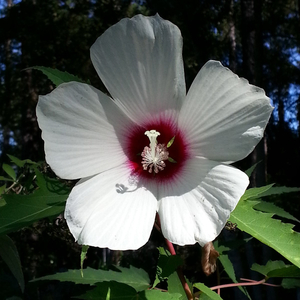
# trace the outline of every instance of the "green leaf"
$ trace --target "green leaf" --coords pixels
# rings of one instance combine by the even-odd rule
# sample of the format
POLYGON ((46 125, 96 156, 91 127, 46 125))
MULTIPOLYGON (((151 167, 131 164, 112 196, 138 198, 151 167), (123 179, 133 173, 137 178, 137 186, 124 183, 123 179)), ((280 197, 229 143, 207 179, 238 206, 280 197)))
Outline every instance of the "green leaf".
POLYGON ((3 166, 2 167, 5 172, 15 181, 16 181, 16 174, 14 170, 11 166, 7 164, 3 164, 3 166))
POLYGON ((113 282, 109 282, 97 283, 95 288, 89 291, 84 294, 79 296, 75 296, 75 298, 85 299, 94 300, 92 299, 99 300, 134 300, 132 299, 141 300, 178 300, 181 295, 177 294, 171 294, 167 292, 163 292, 158 290, 152 290, 154 289, 143 291, 137 293, 135 289, 125 284, 112 281, 113 282))
POLYGON ((81 276, 80 270, 70 270, 66 272, 61 273, 57 273, 53 275, 50 275, 38 278, 32 281, 45 280, 51 280, 68 281, 73 282, 77 284, 87 284, 92 285, 99 282, 110 281, 115 281, 126 284, 134 288, 137 292, 149 288, 150 284, 150 280, 148 274, 142 269, 138 269, 132 266, 129 268, 116 267, 120 272, 110 270, 108 271, 89 268, 83 270, 84 277, 81 276))
POLYGON ((266 277, 270 278, 273 277, 300 277, 300 269, 297 267, 293 265, 287 265, 282 261, 267 261, 269 262, 265 265, 253 264, 251 268, 251 270, 255 271, 260 273, 266 277))
POLYGON ((300 188, 296 187, 289 187, 281 186, 279 187, 273 187, 264 192, 265 193, 260 194, 260 197, 264 197, 267 196, 283 194, 283 193, 298 192, 300 191, 300 188))
POLYGON ((5 263, 6 263, 12 273, 16 279, 20 287, 22 292, 24 292, 25 283, 24 282, 24 278, 22 270, 21 263, 17 249, 14 243, 8 236, 4 235, 3 235, 1 236, 0 237, 0 255, 5 263))
POLYGON ((206 286, 202 283, 195 283, 194 286, 195 287, 201 291, 200 298, 198 299, 204 299, 203 296, 204 295, 206 296, 205 299, 219 300, 223 300, 222 299, 217 293, 213 291, 208 287, 206 286))
POLYGON ((300 279, 294 278, 283 278, 281 285, 282 287, 287 289, 298 288, 300 287, 300 279))
POLYGON ((21 160, 18 158, 8 154, 7 156, 8 156, 13 163, 19 167, 24 167, 25 164, 31 164, 36 165, 37 163, 32 161, 29 159, 21 160))
POLYGON ((19 195, 15 194, 9 195, 3 195, 4 200, 6 201, 6 205, 0 207, 0 234, 5 234, 19 229, 43 218, 49 217, 47 218, 55 217, 64 211, 64 206, 70 190, 67 186, 56 179, 45 177, 41 173, 37 172, 37 183, 39 188, 33 193, 29 195, 19 195))
POLYGON ((74 298, 85 299, 94 300, 92 299, 99 300, 117 300, 115 299, 121 300, 119 299, 129 300, 136 299, 137 295, 137 293, 135 289, 125 284, 116 282, 103 282, 101 283, 97 283, 95 288, 86 292, 85 294, 79 296, 75 296, 74 298))
POLYGON ((261 201, 253 207, 255 209, 264 212, 273 213, 277 215, 278 216, 291 220, 298 222, 300 222, 299 220, 287 212, 283 209, 279 207, 272 203, 264 201, 261 201))
POLYGON ((83 245, 82 248, 81 255, 80 260, 81 258, 80 266, 81 264, 81 275, 83 278, 83 263, 86 257, 86 254, 88 250, 89 246, 85 245, 83 245))
POLYGON ((246 174, 249 178, 251 176, 254 170, 259 163, 261 163, 261 161, 260 161, 256 163, 255 164, 245 171, 246 174))
MULTIPOLYGON (((222 265, 225 271, 228 275, 231 280, 235 283, 239 283, 238 282, 236 278, 235 273, 232 262, 230 260, 228 254, 226 254, 222 253, 231 249, 222 245, 220 247, 217 240, 216 242, 215 240, 214 245, 215 248, 219 253, 220 254, 218 258, 222 265)), ((237 287, 249 298, 247 299, 251 299, 251 298, 247 291, 244 287, 240 286, 237 287)))
MULTIPOLYGON (((168 279, 168 291, 172 294, 179 294, 180 296, 179 300, 186 300, 186 295, 180 280, 177 274, 177 272, 175 272, 171 274, 168 279)), ((193 291, 193 285, 185 278, 188 285, 191 291, 193 291)))
POLYGON ((182 298, 181 294, 177 293, 161 292, 163 291, 156 290, 150 289, 152 290, 147 290, 143 292, 145 298, 140 297, 137 299, 158 300, 178 300, 182 298))
POLYGON ((0 180, 5 181, 15 182, 14 181, 13 179, 2 176, 0 176, 0 180))
POLYGON ((296 266, 300 267, 300 234, 296 232, 291 228, 295 227, 292 224, 284 223, 279 220, 272 219, 273 213, 265 213, 255 210, 253 207, 257 205, 260 201, 246 201, 240 201, 234 211, 232 212, 229 220, 234 223, 236 223, 239 229, 251 235, 263 243, 274 249, 290 261, 296 266))
POLYGON ((257 188, 251 188, 245 191, 244 195, 241 198, 241 200, 245 200, 256 199, 260 197, 260 195, 264 193, 270 189, 271 189, 274 184, 271 184, 269 185, 257 188))
POLYGON ((171 255, 167 250, 162 247, 160 247, 158 248, 159 252, 158 266, 159 266, 161 270, 161 274, 160 274, 162 278, 166 278, 170 276, 179 266, 183 264, 183 261, 181 257, 177 255, 171 255))
POLYGON ((68 72, 59 71, 59 70, 41 66, 35 66, 27 69, 35 69, 43 72, 43 74, 47 76, 49 80, 50 80, 57 86, 58 86, 63 83, 68 82, 74 81, 84 83, 84 81, 76 76, 68 73, 68 72))

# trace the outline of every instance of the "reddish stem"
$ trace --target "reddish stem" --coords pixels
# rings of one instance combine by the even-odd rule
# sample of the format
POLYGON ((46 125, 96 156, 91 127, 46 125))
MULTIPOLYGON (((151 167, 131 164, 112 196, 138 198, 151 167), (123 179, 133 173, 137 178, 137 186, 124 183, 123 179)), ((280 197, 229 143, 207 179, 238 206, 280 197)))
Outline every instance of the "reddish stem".
MULTIPOLYGON (((193 295, 186 281, 183 273, 181 267, 178 267, 177 270, 177 274, 180 280, 187 297, 188 300, 194 300, 193 295)), ((167 247, 171 254, 172 255, 176 255, 176 252, 172 243, 165 238, 165 240, 167 247)), ((160 215, 156 214, 156 221, 155 226, 160 232, 161 230, 160 221, 159 216, 160 215)))

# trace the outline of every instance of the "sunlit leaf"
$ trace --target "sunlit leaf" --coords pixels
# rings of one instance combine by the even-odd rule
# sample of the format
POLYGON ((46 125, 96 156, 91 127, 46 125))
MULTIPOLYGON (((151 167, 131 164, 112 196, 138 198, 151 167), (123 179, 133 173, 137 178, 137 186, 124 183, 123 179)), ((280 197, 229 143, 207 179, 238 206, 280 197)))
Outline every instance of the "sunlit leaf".
POLYGON ((260 265, 256 263, 252 265, 251 269, 254 271, 258 272, 265 276, 269 278, 274 277, 300 277, 300 269, 297 267, 293 265, 287 265, 282 261, 267 261, 269 262, 265 265, 260 265))
POLYGON ((5 172, 15 181, 16 181, 16 174, 14 170, 11 166, 7 164, 3 164, 3 166, 2 167, 5 172))
POLYGON ((25 286, 23 273, 22 271, 21 262, 19 256, 18 251, 14 243, 8 236, 4 235, 0 236, 0 255, 5 263, 6 263, 12 273, 16 279, 19 285, 22 292, 24 292, 24 286, 25 286))
POLYGON ((265 213, 254 209, 253 207, 260 203, 260 201, 249 201, 245 200, 239 202, 235 210, 232 212, 229 220, 234 223, 236 223, 239 229, 246 232, 265 244, 274 249, 298 267, 300 267, 300 234, 293 230, 294 225, 282 222, 279 220, 272 219, 274 213, 265 213))
POLYGON ((0 207, 0 234, 8 233, 19 229, 43 218, 50 218, 55 217, 64 211, 65 203, 70 190, 67 186, 56 179, 44 176, 40 173, 37 173, 37 179, 38 189, 33 193, 29 195, 20 195, 14 194, 2 196, 6 202, 6 205, 0 207))
POLYGON ((84 84, 84 81, 76 76, 71 74, 67 72, 60 71, 56 69, 54 69, 47 67, 39 66, 35 66, 28 69, 35 69, 43 72, 43 74, 47 76, 50 81, 51 81, 57 86, 63 83, 68 82, 74 81, 79 82, 83 82, 84 84))
POLYGON ((99 282, 110 281, 115 281, 126 284, 132 287, 137 291, 141 291, 149 288, 150 284, 150 280, 148 274, 142 269, 138 269, 132 266, 129 268, 116 267, 120 272, 109 270, 110 271, 103 270, 99 270, 88 268, 83 270, 83 278, 81 275, 81 270, 70 270, 66 272, 50 275, 38 278, 32 281, 45 280, 51 280, 68 281, 73 282, 77 284, 87 284, 91 285, 99 282))

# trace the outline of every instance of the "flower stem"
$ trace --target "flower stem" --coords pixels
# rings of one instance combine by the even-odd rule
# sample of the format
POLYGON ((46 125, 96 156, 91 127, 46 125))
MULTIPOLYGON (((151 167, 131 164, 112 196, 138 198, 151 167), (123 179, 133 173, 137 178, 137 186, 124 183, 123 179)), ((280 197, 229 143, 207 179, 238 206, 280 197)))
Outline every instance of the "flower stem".
MULTIPOLYGON (((187 297, 188 300, 194 300, 193 295, 187 283, 183 273, 181 267, 178 267, 177 270, 177 274, 180 280, 187 297)), ((176 252, 173 245, 170 241, 165 238, 165 240, 167 247, 171 254, 172 255, 176 255, 176 252)), ((161 230, 160 221, 159 216, 160 215, 156 214, 156 221, 155 226, 160 232, 161 230)))

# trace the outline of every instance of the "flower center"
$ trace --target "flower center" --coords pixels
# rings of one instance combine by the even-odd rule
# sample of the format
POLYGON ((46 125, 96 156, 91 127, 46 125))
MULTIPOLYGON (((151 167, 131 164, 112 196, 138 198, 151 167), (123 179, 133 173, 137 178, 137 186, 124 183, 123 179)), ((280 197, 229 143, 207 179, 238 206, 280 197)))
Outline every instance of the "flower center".
POLYGON ((148 170, 149 173, 152 173, 153 169, 156 174, 160 171, 164 170, 164 169, 166 165, 164 161, 168 159, 169 157, 169 152, 167 151, 167 147, 163 144, 158 144, 157 141, 157 137, 161 134, 157 131, 155 130, 145 131, 145 135, 149 138, 150 142, 149 148, 148 146, 144 147, 142 154, 141 152, 142 160, 142 165, 144 170, 148 170))

